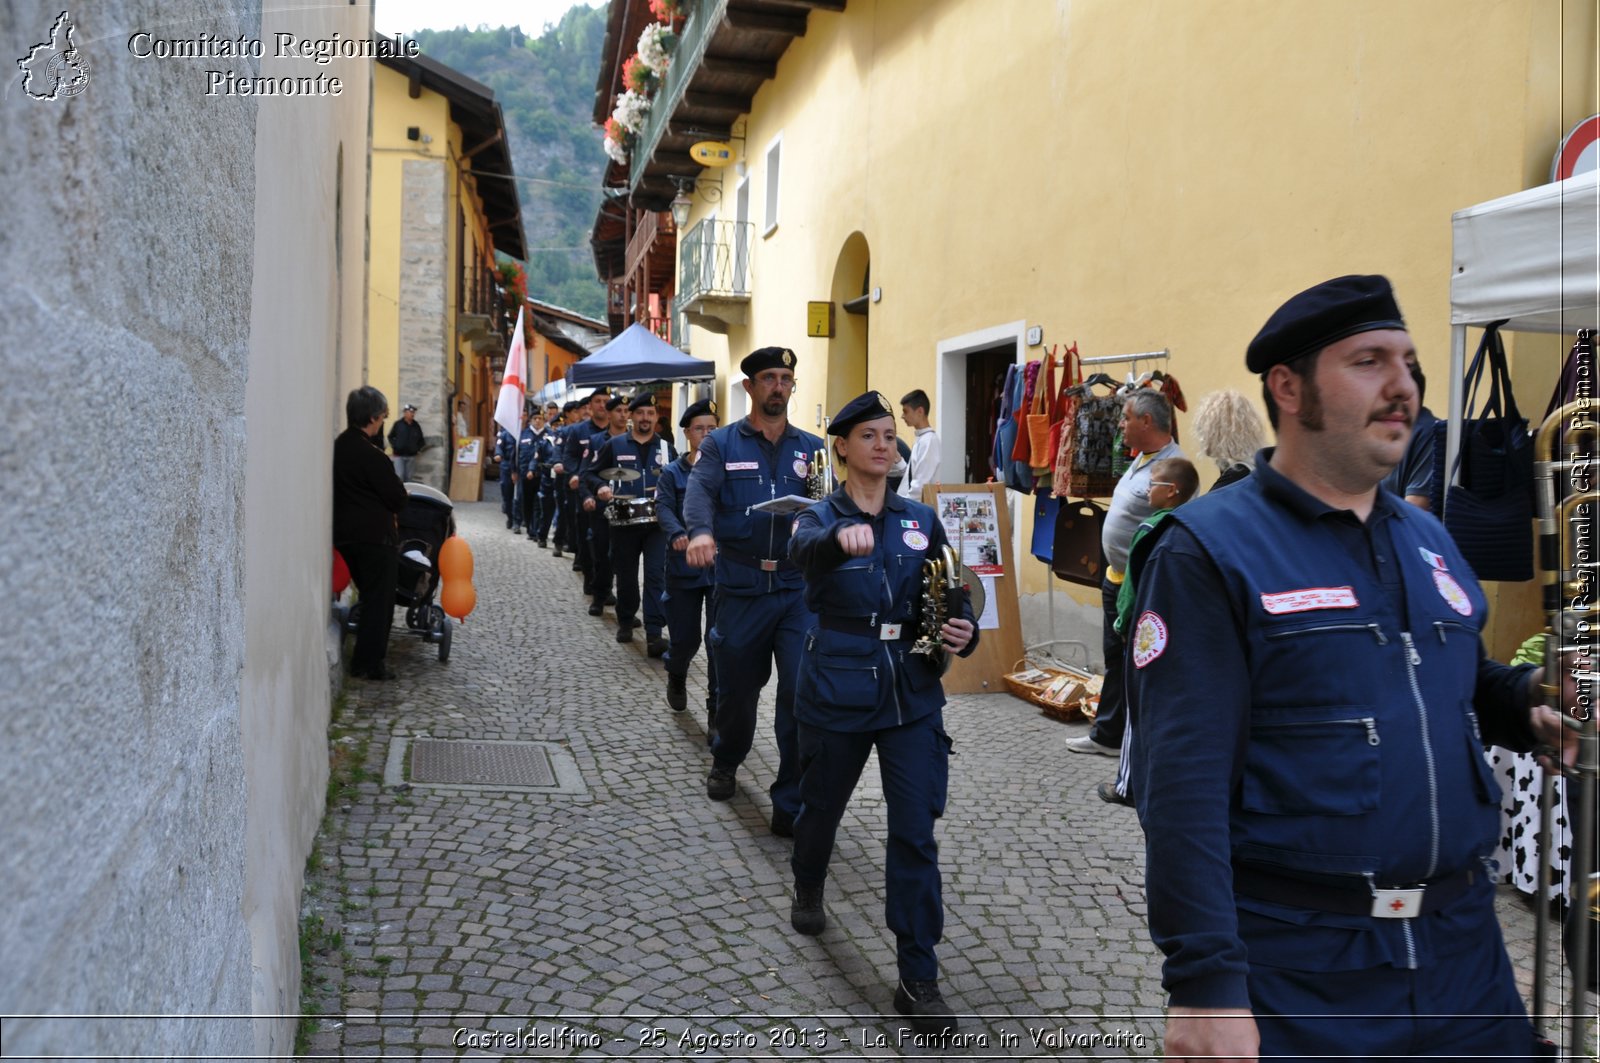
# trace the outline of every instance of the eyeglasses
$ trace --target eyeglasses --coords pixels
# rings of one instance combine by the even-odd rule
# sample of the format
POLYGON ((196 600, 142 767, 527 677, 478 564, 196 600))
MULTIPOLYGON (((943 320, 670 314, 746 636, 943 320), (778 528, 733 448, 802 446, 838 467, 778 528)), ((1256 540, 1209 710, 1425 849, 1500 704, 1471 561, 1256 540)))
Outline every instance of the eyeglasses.
POLYGON ((1151 487, 1165 487, 1176 488, 1177 484, 1170 482, 1150 480, 1149 485, 1151 487))

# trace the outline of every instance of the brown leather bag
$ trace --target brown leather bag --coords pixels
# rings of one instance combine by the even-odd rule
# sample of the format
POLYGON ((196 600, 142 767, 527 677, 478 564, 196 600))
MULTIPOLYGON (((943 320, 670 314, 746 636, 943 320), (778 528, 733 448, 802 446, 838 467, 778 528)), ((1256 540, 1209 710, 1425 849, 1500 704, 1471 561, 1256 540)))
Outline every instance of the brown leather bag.
POLYGON ((1102 529, 1108 510, 1096 502, 1086 499, 1077 501, 1063 501, 1058 510, 1052 554, 1052 570, 1057 577, 1070 582, 1096 587, 1102 583, 1106 566, 1101 546, 1102 529))

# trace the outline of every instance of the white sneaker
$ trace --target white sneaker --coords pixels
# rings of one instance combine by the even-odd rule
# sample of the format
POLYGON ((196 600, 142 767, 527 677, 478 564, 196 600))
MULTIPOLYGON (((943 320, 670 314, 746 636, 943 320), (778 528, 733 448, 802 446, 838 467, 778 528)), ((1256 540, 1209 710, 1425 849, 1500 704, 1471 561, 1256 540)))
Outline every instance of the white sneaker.
POLYGON ((1076 738, 1067 740, 1065 744, 1069 752, 1084 754, 1099 754, 1112 757, 1120 757, 1120 749, 1103 745, 1093 740, 1088 734, 1076 738))

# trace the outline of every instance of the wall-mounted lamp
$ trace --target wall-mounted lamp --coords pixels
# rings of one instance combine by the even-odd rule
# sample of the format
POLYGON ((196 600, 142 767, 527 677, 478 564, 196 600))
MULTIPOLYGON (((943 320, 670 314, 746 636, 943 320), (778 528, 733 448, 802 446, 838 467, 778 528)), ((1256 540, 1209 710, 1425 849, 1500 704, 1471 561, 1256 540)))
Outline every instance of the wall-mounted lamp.
POLYGON ((678 190, 676 197, 671 201, 670 211, 675 226, 680 229, 687 223, 692 205, 692 194, 695 184, 694 178, 680 178, 676 177, 672 179, 678 190))

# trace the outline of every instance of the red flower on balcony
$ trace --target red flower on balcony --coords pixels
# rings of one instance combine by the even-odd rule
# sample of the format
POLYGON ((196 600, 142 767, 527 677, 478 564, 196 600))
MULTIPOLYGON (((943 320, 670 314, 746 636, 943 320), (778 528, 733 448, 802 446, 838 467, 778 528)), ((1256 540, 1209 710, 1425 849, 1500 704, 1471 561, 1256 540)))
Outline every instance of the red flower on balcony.
POLYGON ((656 89, 658 79, 655 72, 645 64, 639 55, 635 54, 624 62, 622 78, 624 87, 642 95, 648 95, 656 89))
POLYGON ((684 3, 680 0, 649 0, 649 7, 652 15, 657 21, 671 24, 675 19, 684 15, 684 3))

